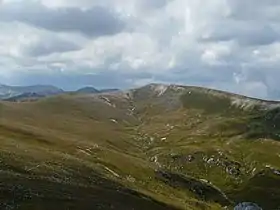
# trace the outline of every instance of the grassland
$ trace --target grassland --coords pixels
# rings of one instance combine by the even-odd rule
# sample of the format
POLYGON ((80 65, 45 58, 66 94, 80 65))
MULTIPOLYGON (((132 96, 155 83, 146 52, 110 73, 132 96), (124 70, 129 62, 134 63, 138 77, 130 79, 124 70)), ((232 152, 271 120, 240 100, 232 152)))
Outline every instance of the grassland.
POLYGON ((280 123, 278 104, 276 102, 262 101, 223 92, 193 87, 152 85, 130 91, 99 94, 66 94, 45 98, 35 101, 17 103, 9 102, 0 102, 0 204, 1 209, 134 209, 219 209, 225 207, 231 209, 236 203, 244 201, 256 202, 265 209, 278 209, 280 205, 279 173, 280 165, 280 143, 278 134, 280 123))

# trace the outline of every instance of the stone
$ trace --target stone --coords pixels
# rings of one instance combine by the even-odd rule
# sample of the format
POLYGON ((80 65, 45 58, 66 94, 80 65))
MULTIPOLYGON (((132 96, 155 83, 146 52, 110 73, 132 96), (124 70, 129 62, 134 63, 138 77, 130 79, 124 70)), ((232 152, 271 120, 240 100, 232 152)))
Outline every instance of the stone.
POLYGON ((257 204, 249 202, 245 202, 241 203, 235 206, 234 209, 235 210, 262 210, 262 208, 257 205, 257 204))

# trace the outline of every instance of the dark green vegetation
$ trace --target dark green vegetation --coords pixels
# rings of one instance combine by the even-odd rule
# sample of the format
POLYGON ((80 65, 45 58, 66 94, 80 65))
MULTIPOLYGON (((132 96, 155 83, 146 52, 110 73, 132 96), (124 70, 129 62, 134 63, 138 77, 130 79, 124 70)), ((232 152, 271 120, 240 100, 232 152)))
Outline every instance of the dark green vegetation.
POLYGON ((17 103, 0 101, 0 197, 1 209, 188 209, 221 209, 225 207, 232 209, 235 204, 241 202, 255 202, 265 209, 271 210, 280 208, 280 143, 279 139, 280 117, 279 104, 275 102, 263 101, 218 91, 194 87, 156 85, 152 84, 141 88, 125 92, 115 92, 95 94, 68 93, 33 101, 17 103))

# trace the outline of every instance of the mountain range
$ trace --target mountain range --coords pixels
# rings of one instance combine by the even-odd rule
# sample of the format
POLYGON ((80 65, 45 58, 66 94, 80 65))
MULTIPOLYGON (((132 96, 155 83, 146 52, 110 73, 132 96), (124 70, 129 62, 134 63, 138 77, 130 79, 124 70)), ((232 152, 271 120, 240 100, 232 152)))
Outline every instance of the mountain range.
POLYGON ((57 93, 48 95, 41 92, 35 92, 27 97, 37 97, 19 104, 17 100, 0 101, 0 209, 86 209, 117 209, 128 210, 135 209, 184 210, 231 209, 238 204, 244 202, 253 202, 264 209, 275 210, 280 209, 280 103, 275 101, 267 101, 211 89, 190 86, 155 84, 150 84, 136 89, 100 92, 90 88, 75 92, 64 92, 57 89, 57 93))
POLYGON ((49 85, 44 85, 22 86, 15 86, 1 85, 0 83, 0 100, 15 101, 19 101, 36 100, 40 98, 54 95, 58 95, 63 93, 70 92, 78 93, 89 94, 101 93, 118 91, 118 89, 103 89, 99 90, 93 87, 86 87, 79 89, 76 91, 65 91, 62 89, 49 85))
POLYGON ((0 85, 0 99, 5 99, 23 94, 30 93, 34 93, 42 95, 53 95, 58 94, 63 92, 63 90, 53 86, 47 85, 43 85, 25 86, 14 86, 0 85))

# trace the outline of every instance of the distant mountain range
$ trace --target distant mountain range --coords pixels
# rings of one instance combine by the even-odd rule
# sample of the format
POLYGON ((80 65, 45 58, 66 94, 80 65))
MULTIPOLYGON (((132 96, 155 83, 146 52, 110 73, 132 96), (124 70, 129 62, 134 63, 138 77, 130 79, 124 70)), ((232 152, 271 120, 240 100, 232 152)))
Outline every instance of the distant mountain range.
POLYGON ((43 96, 56 95, 64 92, 63 90, 54 86, 47 85, 43 85, 25 86, 14 86, 0 85, 0 99, 6 99, 11 98, 25 94, 37 94, 43 96))
POLYGON ((1 99, 5 101, 16 102, 31 101, 38 100, 38 99, 46 97, 46 95, 42 95, 37 93, 24 93, 19 95, 13 96, 5 99, 1 99))
MULTIPOLYGON (((69 92, 57 87, 49 85, 44 85, 22 86, 15 86, 1 85, 0 83, 0 100, 13 101, 22 101, 35 100, 39 98, 56 95, 69 92)), ((85 87, 80 89, 79 88, 76 92, 75 90, 74 93, 87 94, 94 94, 101 93, 118 91, 118 89, 103 89, 99 90, 93 87, 85 87)))

